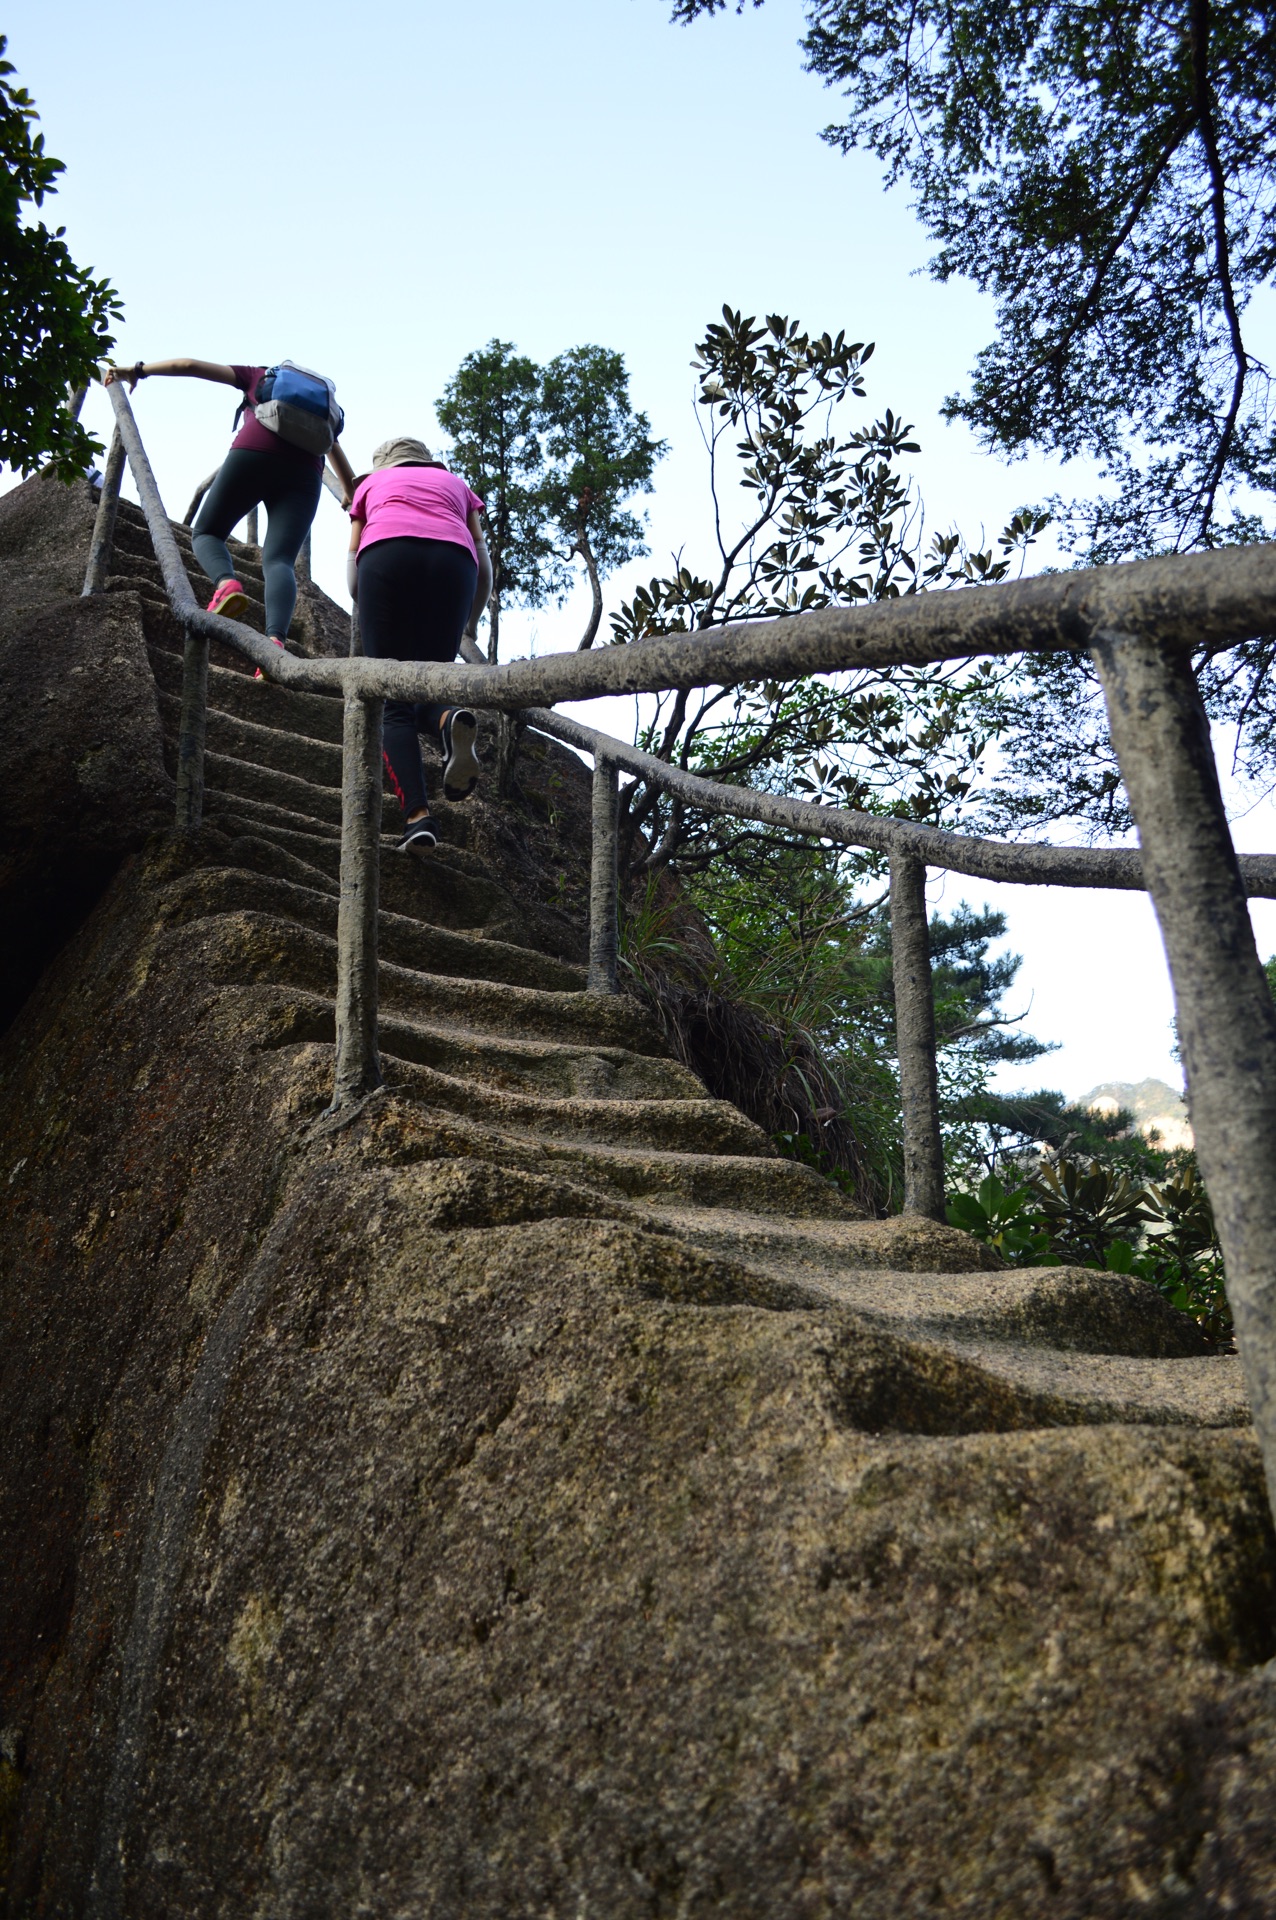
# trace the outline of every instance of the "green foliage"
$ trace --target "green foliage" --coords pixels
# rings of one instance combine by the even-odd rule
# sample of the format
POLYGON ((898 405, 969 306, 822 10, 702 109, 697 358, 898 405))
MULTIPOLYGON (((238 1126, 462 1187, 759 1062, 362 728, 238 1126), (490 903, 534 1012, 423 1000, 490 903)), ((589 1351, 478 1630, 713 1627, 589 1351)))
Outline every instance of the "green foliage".
POLYGON ((1168 1178, 1158 1186, 1149 1186, 1147 1197, 1157 1228, 1143 1257, 1154 1265, 1145 1275, 1164 1290, 1173 1304, 1195 1317, 1214 1339, 1230 1335, 1231 1317, 1225 1294, 1223 1263, 1212 1208, 1193 1155, 1182 1157, 1168 1178))
MULTIPOLYGON (((1265 369, 1246 350, 1241 326, 1247 305, 1276 269, 1271 149, 1276 119, 1276 22, 1260 0, 1214 0, 1210 6, 1150 7, 1133 0, 1058 0, 1014 8, 983 0, 808 0, 808 66, 845 95, 847 118, 824 135, 843 151, 865 146, 884 162, 888 182, 910 180, 919 217, 940 245, 930 270, 941 281, 960 274, 997 299, 997 338, 980 354, 969 394, 948 401, 949 415, 968 421, 991 448, 1015 455, 1029 446, 1100 459, 1117 485, 1115 496, 1077 505, 1071 519, 1093 560, 1257 536, 1260 523, 1242 506, 1225 507, 1226 491, 1272 491, 1273 459, 1265 369)), ((721 0, 677 0, 676 19, 720 11, 721 0)))
MULTIPOLYGON (((0 58, 0 326, 0 460, 26 475, 48 457, 59 476, 69 481, 84 473, 101 446, 66 410, 67 391, 95 379, 97 365, 115 343, 110 324, 121 310, 120 300, 106 279, 98 280, 75 265, 63 239, 63 227, 52 232, 41 222, 25 223, 22 208, 41 205, 65 166, 45 151, 43 133, 32 133, 38 115, 28 91, 14 83, 12 63, 0 58)), ((0 34, 0 57, 8 43, 0 34)))
POLYGON ((486 347, 468 354, 436 403, 436 417, 452 441, 450 460, 485 501, 486 537, 493 568, 489 657, 498 658, 500 609, 506 602, 541 605, 549 590, 545 570, 553 556, 540 498, 544 462, 538 426, 540 371, 528 357, 518 355, 511 343, 494 338, 486 347))
MULTIPOLYGON (((1255 306, 1276 278, 1276 17, 1260 0, 1213 0, 1159 8, 1128 0, 1053 0, 1008 8, 992 0, 807 0, 806 61, 846 102, 844 119, 824 136, 843 151, 864 146, 882 160, 888 182, 909 181, 917 214, 939 245, 930 270, 940 281, 963 275, 997 301, 996 333, 946 413, 969 423, 988 448, 1014 458, 1031 449, 1097 461, 1103 489, 1094 497, 1048 503, 1067 544, 1090 564, 1271 537, 1276 465, 1268 369, 1249 341, 1255 306)), ((1096 678, 1086 655, 1028 659, 1015 703, 1001 697, 1003 778, 978 824, 991 833, 1069 819, 1106 834, 1131 828, 1096 678)), ((1197 665, 1210 720, 1231 730, 1238 772, 1268 782, 1276 771, 1276 635, 1266 632, 1197 665)), ((676 0, 675 19, 720 12, 725 0, 676 0)))
POLYGON ((631 407, 625 363, 620 355, 595 345, 571 349, 550 362, 542 374, 540 418, 547 461, 540 499, 559 554, 582 559, 593 589, 595 612, 581 646, 592 645, 602 615, 601 578, 645 552, 643 523, 625 505, 636 493, 652 491, 652 469, 667 447, 651 438, 649 418, 631 407))
POLYGON ((967 1086, 953 1098, 951 1129, 960 1142, 958 1152, 949 1151, 949 1161, 958 1170, 984 1167, 990 1172, 1016 1166, 1043 1149, 1087 1161, 1097 1159, 1122 1165, 1141 1180, 1159 1176, 1167 1166, 1167 1154, 1132 1127, 1133 1115, 1125 1110, 1105 1114, 1068 1103, 1057 1089, 1001 1094, 979 1085, 967 1086))
POLYGON ((506 341, 495 339, 467 356, 435 405, 441 427, 451 437, 451 460, 484 499, 494 578, 490 616, 489 657, 498 658, 500 609, 507 603, 534 607, 565 597, 573 582, 572 559, 583 560, 597 606, 585 644, 591 641, 601 615, 600 579, 644 551, 642 523, 625 505, 637 492, 650 492, 652 470, 666 448, 651 438, 648 417, 632 408, 623 356, 594 345, 572 348, 541 368, 506 341))
POLYGON ((877 420, 839 435, 837 410, 846 400, 865 397, 863 370, 874 350, 871 343, 848 342, 844 332, 812 336, 787 316, 771 315, 762 323, 724 305, 721 322, 710 323, 691 363, 698 377, 697 397, 719 530, 717 559, 706 579, 681 566, 672 575, 655 580, 613 619, 613 636, 619 643, 654 633, 687 632, 748 618, 771 617, 848 601, 890 598, 939 585, 990 583, 1008 576, 1012 552, 1023 548, 1046 522, 1019 520, 1000 537, 1001 554, 970 550, 957 533, 934 536, 928 550, 918 551, 915 537, 920 510, 896 463, 901 455, 920 451, 911 426, 889 408, 877 420), (722 524, 730 459, 738 462, 737 484, 747 497, 740 525, 726 532, 722 524))
POLYGON ((735 1103, 770 1134, 781 1152, 815 1168, 871 1213, 887 1212, 898 1200, 901 1179, 897 1101, 892 1074, 874 1053, 837 1055, 831 1042, 837 1018, 826 1003, 835 987, 836 962, 772 928, 751 924, 750 902, 744 901, 727 937, 715 940, 685 889, 660 874, 649 877, 621 915, 620 961, 632 989, 648 1002, 664 1026, 675 1053, 700 1074, 712 1092, 735 1103))
POLYGON ((950 919, 932 915, 929 927, 937 1041, 941 1049, 959 1046, 965 1059, 976 1053, 988 1066, 1029 1062, 1049 1050, 1040 1042, 1009 1029, 1015 1024, 1001 1014, 1002 999, 1012 986, 1022 961, 1018 954, 1005 954, 993 960, 987 949, 1007 933, 1006 915, 993 909, 973 909, 961 901, 950 919))
MULTIPOLYGON (((923 541, 921 508, 898 462, 918 447, 908 423, 891 409, 870 424, 844 425, 840 408, 865 396, 863 369, 873 349, 840 333, 811 334, 783 315, 760 322, 728 306, 698 344, 693 364, 715 521, 716 554, 697 567, 676 556, 674 570, 642 586, 611 620, 613 642, 706 630, 730 622, 1003 579, 1041 531, 1045 516, 1020 516, 1000 534, 996 550, 974 550, 954 531, 923 541)), ((998 726, 999 663, 846 674, 834 680, 780 681, 662 697, 641 737, 646 749, 680 766, 732 783, 794 793, 842 806, 938 821, 961 808, 998 726)), ((630 875, 668 866, 685 873, 749 848, 736 827, 688 815, 680 805, 639 784, 625 795, 621 843, 630 875)))
POLYGON ((1012 1266, 1072 1264, 1136 1276, 1157 1287, 1174 1306, 1195 1318, 1209 1339, 1221 1343, 1231 1338, 1231 1317, 1226 1298, 1222 1257, 1210 1203, 1192 1153, 1161 1156, 1166 1167, 1160 1179, 1139 1183, 1120 1164, 1058 1156, 1045 1160, 1034 1173, 1004 1180, 989 1174, 975 1188, 952 1193, 948 1207, 948 1221, 995 1247, 1012 1266))
POLYGON ((1051 1241, 1034 1193, 1024 1185, 1006 1186, 996 1175, 988 1174, 973 1191, 956 1192, 948 1201, 948 1222, 992 1246, 1010 1265, 1024 1266, 1057 1264, 1051 1250, 1051 1241))
POLYGON ((1079 1263, 1102 1267, 1113 1241, 1136 1238, 1151 1216, 1143 1189, 1133 1183, 1125 1170, 1095 1160, 1086 1165, 1069 1158, 1044 1162, 1033 1184, 1041 1215, 1052 1241, 1065 1257, 1072 1257, 1079 1263))
MULTIPOLYGON (((825 1101, 850 1126, 873 1169, 878 1196, 875 1211, 899 1205, 902 1188, 901 1125, 895 1064, 895 1025, 890 928, 884 892, 863 893, 866 864, 830 848, 777 846, 758 838, 755 860, 741 854, 683 878, 680 896, 694 906, 712 938, 718 989, 745 1001, 779 1029, 804 1035, 823 1061, 832 1090, 825 1101)), ((987 950, 1006 930, 1001 914, 972 912, 963 902, 952 916, 931 918, 941 1096, 950 1153, 960 1153, 965 1125, 959 1097, 1004 1059, 1033 1058, 1045 1050, 1039 1042, 1013 1031, 1001 1008, 1019 965, 1016 955, 993 961, 987 950)), ((810 1158, 798 1140, 786 1139, 781 1150, 810 1158)), ((820 1128, 806 1129, 818 1144, 820 1128)))

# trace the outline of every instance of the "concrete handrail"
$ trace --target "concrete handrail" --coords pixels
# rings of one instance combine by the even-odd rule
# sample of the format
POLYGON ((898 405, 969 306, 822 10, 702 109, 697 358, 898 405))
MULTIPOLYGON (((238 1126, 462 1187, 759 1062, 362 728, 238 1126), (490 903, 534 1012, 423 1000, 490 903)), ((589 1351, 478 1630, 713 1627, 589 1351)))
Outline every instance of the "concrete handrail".
MULTIPOLYGON (((703 813, 753 821, 887 855, 908 855, 934 867, 993 882, 1108 890, 1146 891, 1142 857, 1138 850, 1008 842, 945 830, 897 818, 823 806, 717 782, 676 767, 570 717, 532 708, 522 716, 531 728, 598 757, 679 798, 703 813)), ((1239 855, 1240 868, 1249 896, 1276 899, 1276 855, 1239 855)))

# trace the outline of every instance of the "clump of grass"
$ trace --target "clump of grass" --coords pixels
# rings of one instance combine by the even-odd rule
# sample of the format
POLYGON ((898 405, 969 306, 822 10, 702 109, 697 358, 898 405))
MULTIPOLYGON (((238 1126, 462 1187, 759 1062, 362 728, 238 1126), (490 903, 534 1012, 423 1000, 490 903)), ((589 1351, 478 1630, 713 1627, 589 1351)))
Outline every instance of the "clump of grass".
POLYGON ((891 1082, 884 1069, 855 1076, 855 1063, 843 1058, 834 1066, 793 1007, 765 1005, 738 984, 724 964, 703 920, 674 881, 663 876, 651 879, 622 915, 620 959, 630 989, 657 1015, 673 1054, 697 1073, 713 1096, 729 1100, 769 1134, 779 1151, 810 1166, 835 1183, 862 1210, 875 1216, 889 1211, 899 1186, 896 1143, 889 1123, 891 1082))

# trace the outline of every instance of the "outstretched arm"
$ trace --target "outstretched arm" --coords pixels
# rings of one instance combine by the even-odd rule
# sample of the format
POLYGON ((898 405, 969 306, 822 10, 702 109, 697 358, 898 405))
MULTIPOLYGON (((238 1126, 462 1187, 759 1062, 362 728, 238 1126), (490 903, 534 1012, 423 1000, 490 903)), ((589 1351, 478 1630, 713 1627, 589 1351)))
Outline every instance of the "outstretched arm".
POLYGON ((130 392, 134 389, 138 380, 156 375, 195 377, 234 387, 239 386, 232 366, 188 358, 178 358, 156 362, 136 362, 132 368, 110 367, 104 377, 104 384, 108 386, 119 380, 127 382, 130 392))
POLYGON ((352 600, 357 601, 358 585, 357 562, 357 553, 366 523, 359 519, 353 519, 347 559, 347 584, 352 600))
POLYGON ((348 509, 353 497, 355 486, 355 474, 339 442, 335 442, 328 453, 328 459, 341 482, 343 489, 343 498, 342 505, 348 509))

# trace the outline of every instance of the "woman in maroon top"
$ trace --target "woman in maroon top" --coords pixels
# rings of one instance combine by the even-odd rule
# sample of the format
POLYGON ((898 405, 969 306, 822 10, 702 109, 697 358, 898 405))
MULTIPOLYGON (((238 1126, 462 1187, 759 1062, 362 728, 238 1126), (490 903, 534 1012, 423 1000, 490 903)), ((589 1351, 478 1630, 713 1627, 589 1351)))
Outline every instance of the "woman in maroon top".
MULTIPOLYGON (((105 384, 124 379, 132 390, 139 379, 159 375, 195 377, 235 387, 245 395, 243 422, 191 528, 196 559, 216 585, 208 610, 236 618, 248 604, 248 597, 237 578, 226 542, 232 528, 259 504, 267 507, 267 533, 262 549, 267 634, 281 648, 287 635, 296 600, 295 563, 318 506, 325 458, 290 444, 256 420, 253 404, 265 366, 225 365, 193 359, 174 359, 107 371, 105 384)), ((343 504, 348 507, 354 490, 354 474, 338 442, 327 455, 342 484, 343 504)))

